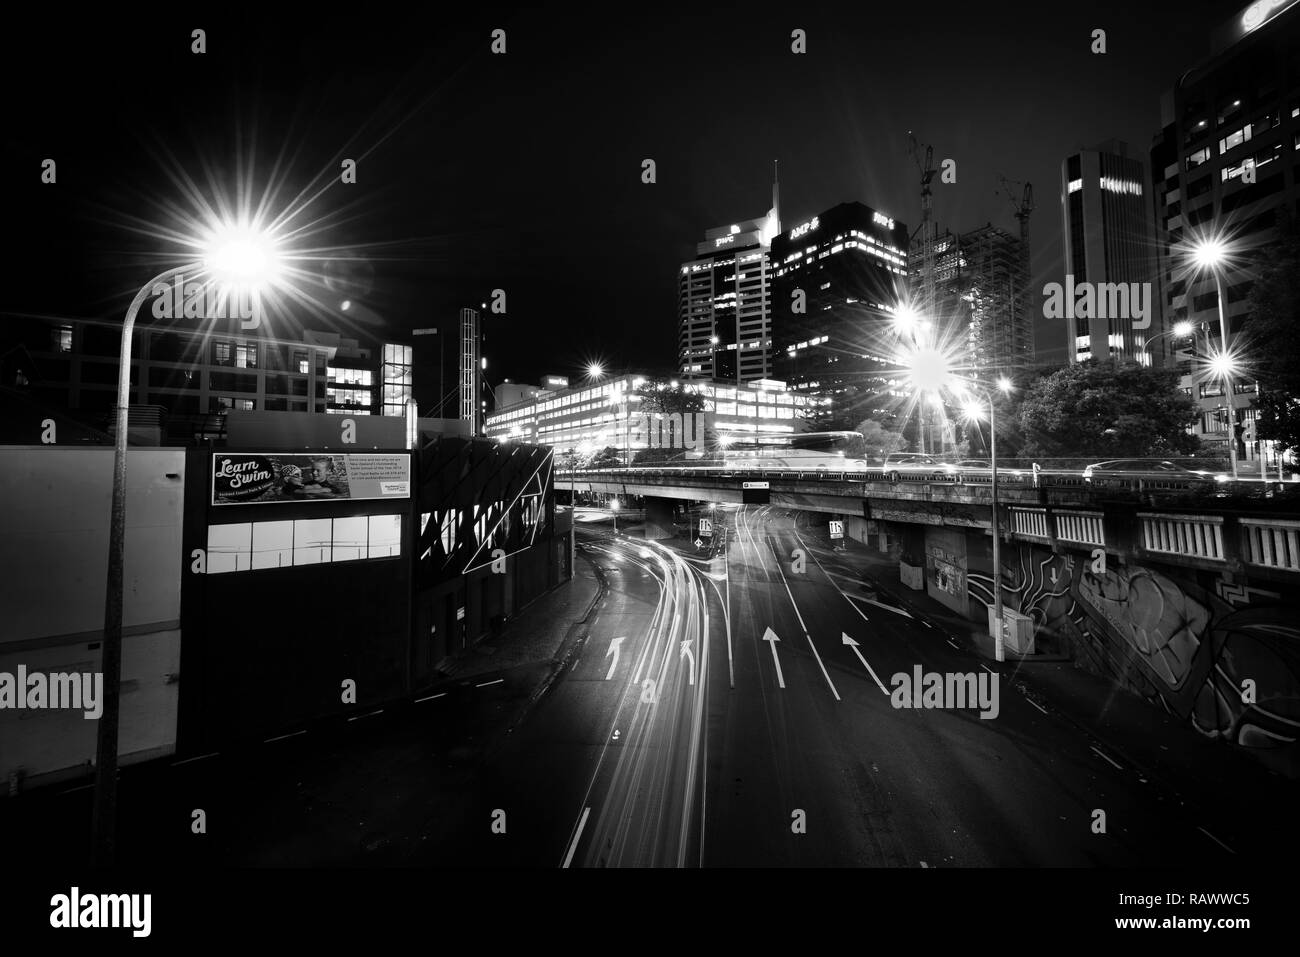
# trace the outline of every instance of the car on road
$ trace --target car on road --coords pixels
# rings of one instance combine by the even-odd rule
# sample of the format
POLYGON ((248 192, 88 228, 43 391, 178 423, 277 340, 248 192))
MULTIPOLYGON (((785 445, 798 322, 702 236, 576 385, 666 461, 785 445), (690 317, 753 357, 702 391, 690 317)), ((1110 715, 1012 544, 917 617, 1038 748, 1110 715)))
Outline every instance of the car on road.
MULTIPOLYGON (((991 477, 992 463, 990 459, 966 459, 954 463, 952 467, 959 478, 967 473, 988 473, 991 477)), ((999 464, 998 470, 999 476, 1017 478, 1023 475, 1032 475, 1031 470, 999 464)))
POLYGON ((944 463, 927 454, 906 452, 893 452, 886 457, 881 468, 890 481, 896 482, 904 475, 925 477, 937 480, 952 478, 955 474, 954 466, 949 463, 944 463))
POLYGON ((1083 481, 1090 483, 1110 478, 1119 479, 1135 479, 1149 481, 1182 481, 1201 484, 1230 481, 1230 476, 1222 472, 1189 469, 1168 460, 1135 458, 1103 461, 1087 465, 1082 472, 1083 481))

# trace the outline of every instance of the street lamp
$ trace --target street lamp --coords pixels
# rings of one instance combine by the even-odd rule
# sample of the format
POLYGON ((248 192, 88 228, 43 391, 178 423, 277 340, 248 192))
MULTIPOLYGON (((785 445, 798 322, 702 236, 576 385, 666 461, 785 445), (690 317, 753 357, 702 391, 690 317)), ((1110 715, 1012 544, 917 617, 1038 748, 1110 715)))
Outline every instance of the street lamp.
POLYGON ((1159 340, 1166 337, 1172 337, 1176 339, 1184 339, 1192 337, 1195 331, 1195 324, 1187 320, 1180 320, 1174 324, 1172 328, 1149 338, 1144 341, 1140 351, 1144 354, 1149 354, 1150 347, 1159 340))
POLYGON ((586 369, 586 374, 589 381, 597 381, 604 376, 604 368, 602 364, 597 361, 590 362, 586 369))
POLYGON ((1220 363, 1223 379, 1227 410, 1227 430, 1232 476, 1234 480, 1238 478, 1234 398, 1234 384, 1232 380, 1234 365, 1230 360, 1231 348, 1225 305, 1225 298, 1222 280, 1222 267, 1228 255, 1228 245, 1220 239, 1209 236, 1191 247, 1191 260, 1198 269, 1207 270, 1214 275, 1221 341, 1219 354, 1225 361, 1220 363))
MULTIPOLYGON (((990 426, 991 501, 993 541, 992 545, 994 612, 992 627, 994 639, 995 659, 1000 662, 1005 660, 1004 612, 1001 583, 999 502, 998 495, 998 470, 996 440, 996 406, 992 393, 974 381, 949 374, 953 389, 959 392, 970 389, 983 395, 984 404, 973 397, 967 399, 963 408, 968 418, 977 421, 983 414, 983 405, 987 404, 990 426)), ((1009 394, 1013 387, 1011 380, 1005 376, 998 379, 996 388, 1005 394, 1009 394)))
POLYGON ((126 451, 129 422, 131 348, 135 319, 144 301, 161 287, 186 274, 218 281, 227 287, 259 288, 273 278, 278 266, 274 237, 249 227, 224 225, 212 231, 203 244, 202 258, 163 271, 143 286, 132 299, 124 319, 119 357, 113 477, 102 650, 103 705, 98 728, 92 833, 92 863, 100 867, 113 865, 116 850, 117 768, 119 732, 124 579, 126 491, 126 451))
POLYGON ((610 501, 610 507, 613 519, 613 533, 616 537, 618 533, 617 522, 618 513, 620 508, 620 504, 619 499, 615 498, 610 501))

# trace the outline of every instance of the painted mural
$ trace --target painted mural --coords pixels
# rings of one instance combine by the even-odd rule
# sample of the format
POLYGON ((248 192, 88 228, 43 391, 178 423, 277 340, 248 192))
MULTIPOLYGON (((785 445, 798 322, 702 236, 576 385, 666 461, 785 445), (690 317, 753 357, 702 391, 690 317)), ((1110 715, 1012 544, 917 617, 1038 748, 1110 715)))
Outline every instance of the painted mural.
MULTIPOLYGON (((1276 591, 1229 583, 1213 573, 1112 564, 1100 572, 1086 555, 1055 555, 1043 547, 1023 544, 1009 547, 1004 559, 1004 594, 1008 603, 1034 618, 1038 650, 1064 653, 1093 673, 1114 678, 1155 705, 1191 723, 1201 734, 1238 746, 1290 777, 1300 774, 1300 605, 1276 591), (1242 700, 1246 681, 1255 682, 1254 702, 1242 700)), ((969 574, 970 598, 986 605, 991 600, 989 575, 969 574)))

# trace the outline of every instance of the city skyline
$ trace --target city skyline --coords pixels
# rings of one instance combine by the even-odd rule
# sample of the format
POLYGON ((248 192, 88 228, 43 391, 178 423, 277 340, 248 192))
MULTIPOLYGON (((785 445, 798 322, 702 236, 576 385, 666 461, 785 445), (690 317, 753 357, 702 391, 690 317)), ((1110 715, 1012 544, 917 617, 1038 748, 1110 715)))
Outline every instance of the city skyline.
MULTIPOLYGON (((998 174, 1038 184, 1039 208, 1031 221, 1032 291, 1063 273, 1059 212, 1049 200, 1063 155, 1112 137, 1128 140, 1141 157, 1160 127, 1159 98, 1183 72, 1209 53, 1210 32, 1239 5, 1207 2, 1164 12, 1109 4, 1047 24, 1039 7, 1011 4, 997 19, 956 6, 936 10, 920 52, 938 64, 908 84, 887 83, 919 55, 881 44, 862 57, 862 43, 912 26, 902 12, 812 11, 801 24, 774 14, 727 26, 721 14, 703 14, 687 36, 655 22, 635 35, 606 36, 587 22, 506 11, 507 54, 489 54, 491 22, 462 20, 434 37, 404 39, 384 29, 360 49, 336 29, 214 21, 204 70, 173 57, 174 90, 147 86, 148 64, 127 64, 114 100, 87 110, 80 137, 56 128, 68 92, 56 83, 20 104, 19 120, 6 131, 8 164, 63 158, 57 187, 17 170, 13 215, 33 244, 18 253, 9 309, 111 319, 137 274, 121 263, 130 241, 123 214, 149 219, 148 202, 177 203, 181 192, 163 170, 220 181, 241 151, 251 151, 264 175, 282 153, 282 197, 319 190, 311 211, 326 220, 319 244, 340 248, 335 279, 398 331, 455 324, 457 310, 501 287, 509 295, 506 315, 484 322, 491 380, 533 381, 549 371, 577 372, 591 353, 618 365, 646 355, 655 368, 675 365, 676 272, 703 230, 766 208, 773 159, 781 161, 783 221, 791 224, 841 202, 860 201, 911 225, 920 221, 915 169, 906 149, 908 130, 958 164, 956 184, 935 184, 935 222, 963 233, 988 223, 1015 232, 1012 205, 999 190, 998 174), (727 103, 725 128, 709 122, 714 89, 739 73, 761 82, 766 94, 727 103), (670 47, 701 67, 699 77, 661 70, 659 53, 670 47), (91 253, 66 247, 65 223, 83 223, 92 233, 91 253), (574 51, 572 72, 536 69, 558 47, 574 51), (360 159, 357 184, 341 187, 334 170, 339 158, 360 159), (317 86, 286 77, 327 72, 342 57, 351 69, 317 86), (1089 34, 1099 26, 1109 31, 1106 54, 1089 52, 1089 34), (808 54, 790 52, 792 27, 807 31, 808 54), (962 75, 992 62, 977 95, 962 75), (644 158, 656 160, 657 183, 639 181, 644 158), (609 78, 596 88, 573 86, 590 71, 609 78), (558 341, 546 327, 559 315, 570 331, 558 341), (95 144, 107 137, 117 148, 106 155, 95 144), (979 51, 965 40, 978 26, 979 51)), ((1036 331, 1042 357, 1064 361, 1064 334, 1041 317, 1036 331)), ((144 29, 141 45, 160 44, 177 23, 160 21, 144 29)), ((102 37, 75 54, 107 65, 102 37)), ((162 251, 147 238, 135 252, 162 251)))

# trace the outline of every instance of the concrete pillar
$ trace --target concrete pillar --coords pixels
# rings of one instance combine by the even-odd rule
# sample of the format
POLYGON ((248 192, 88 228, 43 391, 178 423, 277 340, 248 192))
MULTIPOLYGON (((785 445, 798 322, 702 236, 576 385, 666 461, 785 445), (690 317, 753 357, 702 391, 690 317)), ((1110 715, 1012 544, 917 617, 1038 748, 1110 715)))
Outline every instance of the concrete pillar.
POLYGON ((644 500, 645 504, 645 515, 644 536, 646 540, 660 540, 675 537, 676 530, 673 518, 675 502, 671 499, 651 496, 646 496, 644 500))

